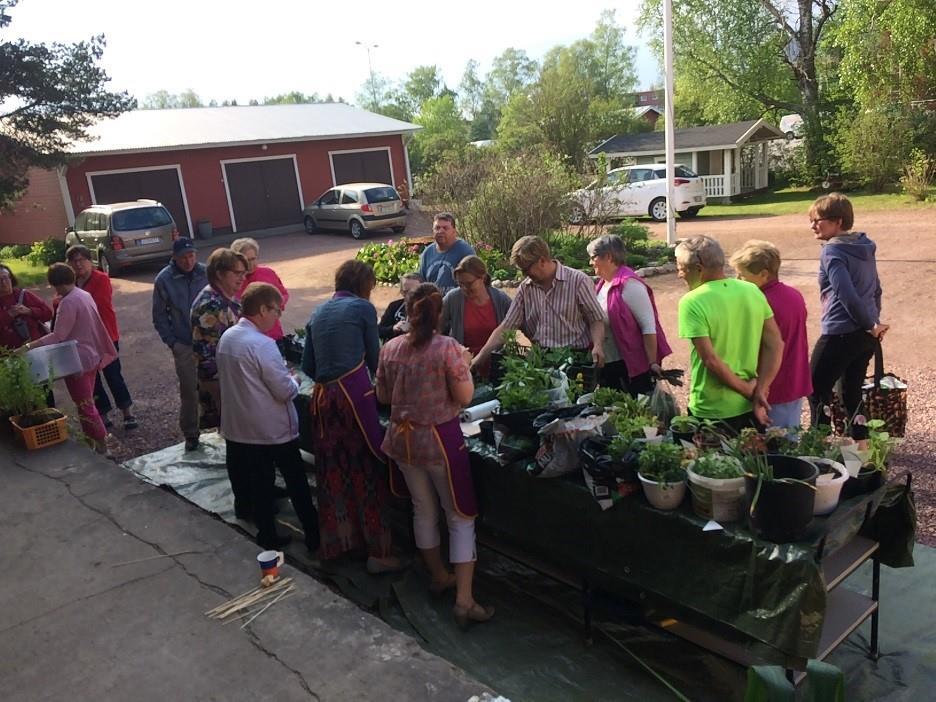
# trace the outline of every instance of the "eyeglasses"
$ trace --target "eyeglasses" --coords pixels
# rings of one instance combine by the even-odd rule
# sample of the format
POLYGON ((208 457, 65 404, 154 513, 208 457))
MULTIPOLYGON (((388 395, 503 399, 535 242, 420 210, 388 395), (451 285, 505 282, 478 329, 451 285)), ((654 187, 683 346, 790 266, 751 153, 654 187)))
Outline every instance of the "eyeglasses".
POLYGON ((459 280, 457 283, 458 287, 465 290, 470 289, 474 283, 479 279, 475 278, 469 281, 463 280, 459 280))

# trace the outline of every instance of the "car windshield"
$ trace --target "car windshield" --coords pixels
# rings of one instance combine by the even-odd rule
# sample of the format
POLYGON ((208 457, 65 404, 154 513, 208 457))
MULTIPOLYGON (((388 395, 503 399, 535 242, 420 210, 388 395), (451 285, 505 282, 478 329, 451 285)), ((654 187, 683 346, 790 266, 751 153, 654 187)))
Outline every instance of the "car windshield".
POLYGON ((387 186, 388 187, 378 187, 366 189, 364 193, 369 204, 395 201, 400 199, 397 192, 391 187, 387 186))
MULTIPOLYGON (((699 176, 696 173, 690 169, 683 166, 678 165, 674 167, 674 176, 682 178, 695 178, 699 176)), ((661 179, 665 178, 665 168, 663 169, 659 169, 655 171, 657 177, 661 179)))
POLYGON ((162 207, 144 207, 117 211, 112 214, 112 228, 116 231, 128 231, 153 228, 171 224, 173 220, 168 211, 162 207))

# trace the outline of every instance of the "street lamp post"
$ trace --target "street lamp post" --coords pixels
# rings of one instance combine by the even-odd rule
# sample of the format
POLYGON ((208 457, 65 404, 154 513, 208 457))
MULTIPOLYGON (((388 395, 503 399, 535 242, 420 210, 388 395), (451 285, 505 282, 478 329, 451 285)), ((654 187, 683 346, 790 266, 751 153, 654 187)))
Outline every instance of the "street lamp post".
POLYGON ((370 44, 359 41, 355 41, 355 45, 362 46, 366 49, 368 62, 370 88, 372 97, 372 109, 376 109, 378 106, 374 73, 371 60, 371 49, 379 48, 379 44, 370 44))

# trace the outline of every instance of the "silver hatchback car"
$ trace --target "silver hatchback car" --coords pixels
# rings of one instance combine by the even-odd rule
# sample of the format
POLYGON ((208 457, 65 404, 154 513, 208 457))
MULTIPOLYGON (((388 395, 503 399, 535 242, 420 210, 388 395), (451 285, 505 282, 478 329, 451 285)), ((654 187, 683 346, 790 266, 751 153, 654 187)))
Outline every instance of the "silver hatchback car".
POLYGON ((406 211, 398 194, 392 185, 377 183, 350 183, 334 187, 326 191, 312 203, 303 208, 304 226, 307 233, 312 234, 324 229, 331 230, 349 231, 355 239, 361 239, 369 231, 389 228, 396 234, 403 233, 406 225, 406 211))
POLYGON ((136 200, 138 201, 96 205, 85 209, 76 216, 74 226, 67 229, 65 240, 67 246, 82 244, 90 250, 93 262, 104 272, 110 276, 128 265, 158 260, 165 261, 171 256, 173 241, 180 236, 172 216, 166 207, 154 200, 136 200))

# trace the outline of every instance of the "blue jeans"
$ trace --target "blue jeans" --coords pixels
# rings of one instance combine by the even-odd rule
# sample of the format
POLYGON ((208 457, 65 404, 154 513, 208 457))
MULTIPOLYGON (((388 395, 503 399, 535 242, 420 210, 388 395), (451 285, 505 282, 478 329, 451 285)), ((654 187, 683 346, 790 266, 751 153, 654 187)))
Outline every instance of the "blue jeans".
MULTIPOLYGON (((132 406, 132 399, 122 375, 119 355, 114 361, 104 368, 96 375, 94 387, 94 402, 99 414, 103 418, 112 410, 112 404, 104 389, 104 381, 106 381, 118 409, 124 410, 132 406)), ((115 349, 119 351, 118 342, 114 342, 115 349)))
POLYGON ((789 428, 793 428, 802 425, 801 415, 804 398, 799 399, 784 403, 773 404, 769 413, 772 427, 789 428))

